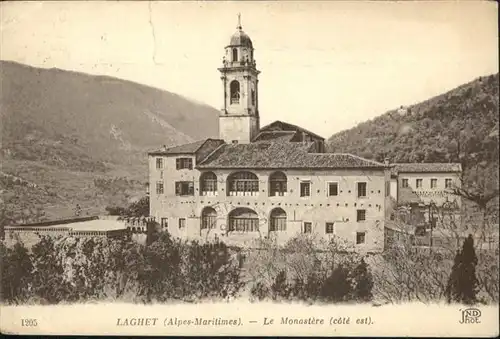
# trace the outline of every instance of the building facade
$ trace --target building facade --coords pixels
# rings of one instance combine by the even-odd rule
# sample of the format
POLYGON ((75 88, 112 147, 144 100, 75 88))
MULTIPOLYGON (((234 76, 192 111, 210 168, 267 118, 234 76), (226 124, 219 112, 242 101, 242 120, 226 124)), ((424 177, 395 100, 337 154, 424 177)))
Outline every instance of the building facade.
POLYGON ((303 128, 278 120, 260 129, 258 102, 258 74, 252 41, 239 24, 227 47, 220 70, 223 87, 222 107, 219 119, 220 139, 208 139, 149 152, 149 179, 150 215, 174 236, 195 240, 219 239, 231 245, 254 246, 258 239, 271 238, 282 244, 299 233, 311 234, 327 240, 334 236, 343 240, 354 250, 370 252, 382 251, 384 246, 384 227, 386 203, 390 198, 390 169, 387 165, 348 154, 325 153, 325 139, 303 128))
POLYGON ((460 179, 462 170, 460 163, 395 163, 391 165, 391 196, 397 201, 397 205, 399 209, 404 211, 411 218, 407 222, 418 227, 424 231, 432 228, 447 227, 453 226, 456 227, 460 226, 461 206, 462 204, 460 196, 453 194, 454 189, 460 187, 461 183, 460 179))

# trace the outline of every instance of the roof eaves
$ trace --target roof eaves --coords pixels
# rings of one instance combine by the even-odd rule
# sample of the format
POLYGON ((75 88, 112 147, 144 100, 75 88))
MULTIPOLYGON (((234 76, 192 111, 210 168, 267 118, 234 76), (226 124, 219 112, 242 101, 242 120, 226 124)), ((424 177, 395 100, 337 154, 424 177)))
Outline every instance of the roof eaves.
POLYGON ((367 162, 368 162, 380 167, 390 167, 390 165, 385 165, 387 164, 382 163, 369 159, 363 158, 359 156, 349 153, 338 153, 336 154, 341 154, 353 157, 354 158, 367 162))
POLYGON ((392 163, 391 166, 393 171, 397 173, 458 173, 462 172, 462 165, 459 163, 392 163), (416 167, 420 166, 423 167, 427 166, 431 167, 434 166, 438 166, 440 165, 444 167, 449 166, 450 169, 419 169, 416 167), (416 166, 412 168, 411 166, 416 166))

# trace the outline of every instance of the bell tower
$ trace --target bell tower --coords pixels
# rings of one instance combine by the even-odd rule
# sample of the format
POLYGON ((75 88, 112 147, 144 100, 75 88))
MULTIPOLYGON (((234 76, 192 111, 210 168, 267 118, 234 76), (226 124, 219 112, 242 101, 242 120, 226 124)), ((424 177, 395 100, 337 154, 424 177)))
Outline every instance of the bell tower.
POLYGON ((241 17, 238 13, 238 21, 237 30, 231 37, 229 44, 225 48, 225 54, 222 61, 223 65, 218 69, 221 73, 221 78, 223 86, 223 106, 219 118, 219 130, 220 138, 229 143, 249 143, 258 134, 260 127, 259 121, 258 98, 258 76, 259 72, 256 67, 253 44, 249 36, 243 32, 241 24, 241 17))

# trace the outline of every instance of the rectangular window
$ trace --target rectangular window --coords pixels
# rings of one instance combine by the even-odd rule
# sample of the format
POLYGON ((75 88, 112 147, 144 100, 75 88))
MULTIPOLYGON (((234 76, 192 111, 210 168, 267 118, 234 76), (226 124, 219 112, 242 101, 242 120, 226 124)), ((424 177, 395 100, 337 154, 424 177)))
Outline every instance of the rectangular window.
POLYGON ((186 220, 185 218, 179 218, 179 229, 183 229, 185 228, 186 220))
POLYGON ((423 179, 416 179, 416 188, 422 188, 423 184, 423 179))
POLYGON ((177 158, 176 161, 176 168, 177 170, 184 169, 192 169, 193 167, 192 158, 177 158))
POLYGON ((202 229, 215 229, 216 225, 216 218, 218 218, 214 215, 204 215, 202 218, 201 230, 202 229))
POLYGON ((233 196, 250 195, 254 196, 259 194, 259 182, 258 178, 255 174, 248 172, 241 172, 232 175, 228 181, 228 195, 233 196))
POLYGON ((163 182, 157 182, 156 185, 156 194, 164 194, 164 186, 163 182))
POLYGON ((179 196, 190 196, 194 195, 194 183, 189 181, 182 181, 180 182, 176 182, 175 185, 176 195, 179 196))
POLYGON ((259 222, 258 218, 246 217, 240 217, 236 218, 230 218, 229 221, 229 232, 234 232, 232 231, 241 232, 257 232, 259 229, 259 222))
POLYGON ((408 188, 409 186, 409 184, 408 179, 402 179, 401 186, 404 188, 408 188))
POLYGON ((303 234, 304 233, 312 233, 312 223, 310 222, 304 222, 303 234))
POLYGON ((217 179, 213 178, 203 178, 203 179, 200 184, 201 184, 201 194, 204 195, 215 195, 215 194, 217 191, 217 179))
POLYGON ((270 222, 270 231, 286 231, 286 216, 279 216, 275 217, 271 217, 270 222))
POLYGON ((445 179, 445 187, 448 188, 452 188, 452 179, 445 179))
POLYGON ((310 196, 310 182, 301 182, 300 185, 300 196, 302 197, 306 197, 310 196))
POLYGON ((161 228, 168 228, 168 218, 161 218, 161 228))
POLYGON ((338 194, 338 183, 328 183, 328 196, 337 196, 338 194))
POLYGON ((358 197, 366 197, 366 190, 367 186, 366 182, 359 182, 358 181, 357 186, 358 197))
POLYGON ((325 233, 328 234, 333 234, 334 227, 334 223, 331 223, 327 222, 325 226, 325 233))
POLYGON ((156 158, 156 168, 158 169, 162 169, 163 167, 163 158, 156 158))
POLYGON ((367 220, 366 219, 366 210, 362 209, 363 210, 359 209, 361 210, 357 210, 357 220, 358 222, 363 221, 367 220))
POLYGON ((365 242, 365 232, 357 232, 356 235, 356 244, 364 244, 365 242))
POLYGON ((270 178, 270 188, 269 195, 272 196, 283 196, 286 194, 287 188, 287 181, 286 177, 282 176, 278 177, 279 176, 275 176, 270 178))
POLYGON ((431 179, 430 185, 431 183, 431 188, 433 189, 437 188, 437 179, 431 179))

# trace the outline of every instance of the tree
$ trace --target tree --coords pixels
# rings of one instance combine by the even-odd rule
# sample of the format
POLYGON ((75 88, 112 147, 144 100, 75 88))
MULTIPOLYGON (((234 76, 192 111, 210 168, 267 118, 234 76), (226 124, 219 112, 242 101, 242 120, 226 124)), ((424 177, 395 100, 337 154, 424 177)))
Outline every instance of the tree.
POLYGON ((80 216, 82 212, 82 210, 81 206, 78 204, 77 203, 74 210, 75 216, 79 217, 80 216))
POLYGON ((352 287, 349 275, 349 270, 346 266, 342 265, 338 265, 326 279, 321 289, 321 297, 325 299, 326 301, 341 302, 349 300, 352 293, 352 287))
POLYGON ((146 196, 137 201, 132 203, 126 208, 114 206, 110 206, 106 207, 106 211, 111 215, 115 215, 131 217, 145 217, 149 216, 149 196, 146 196))
POLYGON ((235 297, 243 285, 240 275, 239 263, 232 258, 229 248, 223 242, 207 243, 200 245, 198 242, 194 241, 185 245, 185 251, 183 254, 181 282, 184 289, 183 297, 189 299, 213 297, 220 298, 228 298, 235 297))
POLYGON ((181 266, 183 251, 183 243, 179 240, 173 239, 168 232, 163 232, 158 238, 144 249, 144 266, 139 268, 137 279, 141 288, 140 295, 144 297, 146 302, 151 302, 154 298, 160 302, 164 302, 173 298, 183 298, 185 286, 182 276, 181 266))
POLYGON ((362 257, 361 261, 354 270, 353 274, 354 284, 355 282, 354 291, 354 299, 365 302, 372 300, 372 296, 373 278, 371 273, 368 269, 368 266, 362 257))
POLYGON ((150 201, 149 196, 146 196, 137 201, 132 203, 128 208, 127 214, 130 216, 142 217, 142 216, 146 217, 149 216, 149 205, 150 201))
POLYGON ((0 243, 0 253, 2 260, 0 261, 1 269, 1 283, 0 288, 1 292, 1 296, 0 300, 8 302, 16 302, 23 301, 25 298, 26 287, 29 280, 32 269, 32 266, 28 251, 21 243, 16 243, 11 249, 6 247, 3 243, 0 243))
POLYGON ((448 303, 455 302, 459 302, 470 305, 477 301, 478 284, 479 285, 476 275, 476 266, 478 262, 474 247, 474 241, 471 234, 469 235, 464 242, 462 250, 457 252, 447 285, 446 294, 448 303))
POLYGON ((126 209, 122 207, 117 207, 109 206, 105 208, 109 215, 116 216, 121 216, 126 214, 126 209))
POLYGON ((276 300, 280 298, 288 299, 290 295, 291 291, 289 284, 287 282, 287 278, 286 271, 282 269, 275 278, 275 280, 271 287, 272 296, 273 300, 276 300))
POLYGON ((31 260, 33 264, 33 270, 31 278, 31 290, 36 298, 40 298, 43 302, 47 302, 51 305, 67 299, 71 289, 71 285, 64 279, 64 269, 62 261, 56 249, 55 240, 48 236, 42 236, 39 242, 32 247, 31 260))

